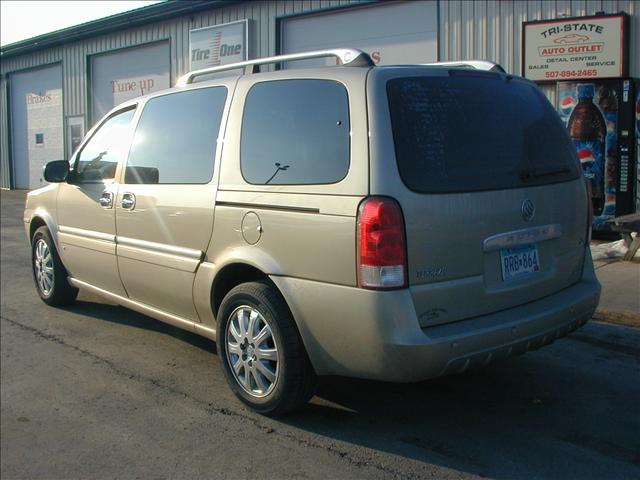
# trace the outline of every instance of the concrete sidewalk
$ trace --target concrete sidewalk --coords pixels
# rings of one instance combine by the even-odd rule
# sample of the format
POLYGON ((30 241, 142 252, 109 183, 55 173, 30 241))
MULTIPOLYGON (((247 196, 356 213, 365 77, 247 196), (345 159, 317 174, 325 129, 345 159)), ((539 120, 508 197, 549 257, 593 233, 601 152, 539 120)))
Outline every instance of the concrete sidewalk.
POLYGON ((595 261, 596 274, 602 285, 602 293, 598 310, 594 316, 594 320, 606 321, 640 327, 640 260, 626 261, 619 259, 613 260, 595 261))

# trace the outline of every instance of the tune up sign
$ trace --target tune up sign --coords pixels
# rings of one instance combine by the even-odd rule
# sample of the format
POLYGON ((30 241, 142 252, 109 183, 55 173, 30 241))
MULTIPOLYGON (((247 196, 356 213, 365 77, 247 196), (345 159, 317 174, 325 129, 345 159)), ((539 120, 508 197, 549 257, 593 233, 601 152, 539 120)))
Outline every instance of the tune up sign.
POLYGON ((190 31, 190 70, 195 70, 238 62, 247 60, 248 30, 247 20, 235 22, 198 29, 190 31))
POLYGON ((570 80, 589 78, 599 78, 622 77, 628 75, 628 16, 623 14, 570 18, 559 20, 523 22, 523 54, 522 75, 529 79, 542 82, 547 81, 570 80))

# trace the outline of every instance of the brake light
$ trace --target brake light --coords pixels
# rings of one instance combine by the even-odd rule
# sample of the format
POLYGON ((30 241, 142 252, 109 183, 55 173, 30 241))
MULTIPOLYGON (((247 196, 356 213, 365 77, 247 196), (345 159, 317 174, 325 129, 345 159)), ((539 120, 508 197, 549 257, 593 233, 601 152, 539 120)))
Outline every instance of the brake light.
POLYGON ((359 207, 357 222, 358 286, 362 288, 377 289, 403 288, 407 286, 407 271, 404 221, 400 205, 394 200, 387 197, 369 197, 362 202, 359 207))
POLYGON ((590 180, 585 180, 586 185, 587 205, 587 217, 586 240, 586 246, 588 247, 591 241, 592 237, 593 214, 592 191, 592 185, 590 180))

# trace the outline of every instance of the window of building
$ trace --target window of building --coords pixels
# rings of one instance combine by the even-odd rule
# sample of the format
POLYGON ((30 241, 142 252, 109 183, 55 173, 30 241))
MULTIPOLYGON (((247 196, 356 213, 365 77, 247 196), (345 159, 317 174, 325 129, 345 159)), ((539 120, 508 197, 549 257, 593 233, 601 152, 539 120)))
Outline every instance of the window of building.
POLYGON ((157 97, 147 101, 137 126, 125 173, 125 183, 130 184, 152 183, 163 184, 207 184, 213 176, 215 151, 227 93, 226 87, 215 87, 186 91, 157 97))
POLYGON ((130 125, 136 108, 132 108, 114 114, 103 123, 79 153, 76 160, 75 169, 75 182, 96 182, 114 178, 118 162, 125 159, 131 143, 132 131, 130 125))
POLYGON ((338 182, 346 176, 349 168, 350 126, 348 96, 344 86, 335 81, 304 79, 264 82, 254 85, 247 95, 242 125, 241 142, 241 169, 243 177, 250 183, 263 185, 328 184, 338 182))

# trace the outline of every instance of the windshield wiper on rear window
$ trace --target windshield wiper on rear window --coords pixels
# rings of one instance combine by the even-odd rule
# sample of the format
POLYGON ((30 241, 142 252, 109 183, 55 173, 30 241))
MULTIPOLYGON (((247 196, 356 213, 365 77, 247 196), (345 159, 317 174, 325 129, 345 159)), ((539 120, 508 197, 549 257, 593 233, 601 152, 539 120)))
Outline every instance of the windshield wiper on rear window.
POLYGON ((532 179, 560 174, 566 173, 570 173, 571 171, 570 169, 565 167, 565 168, 552 169, 548 170, 544 170, 520 171, 520 177, 523 181, 527 181, 532 179))

